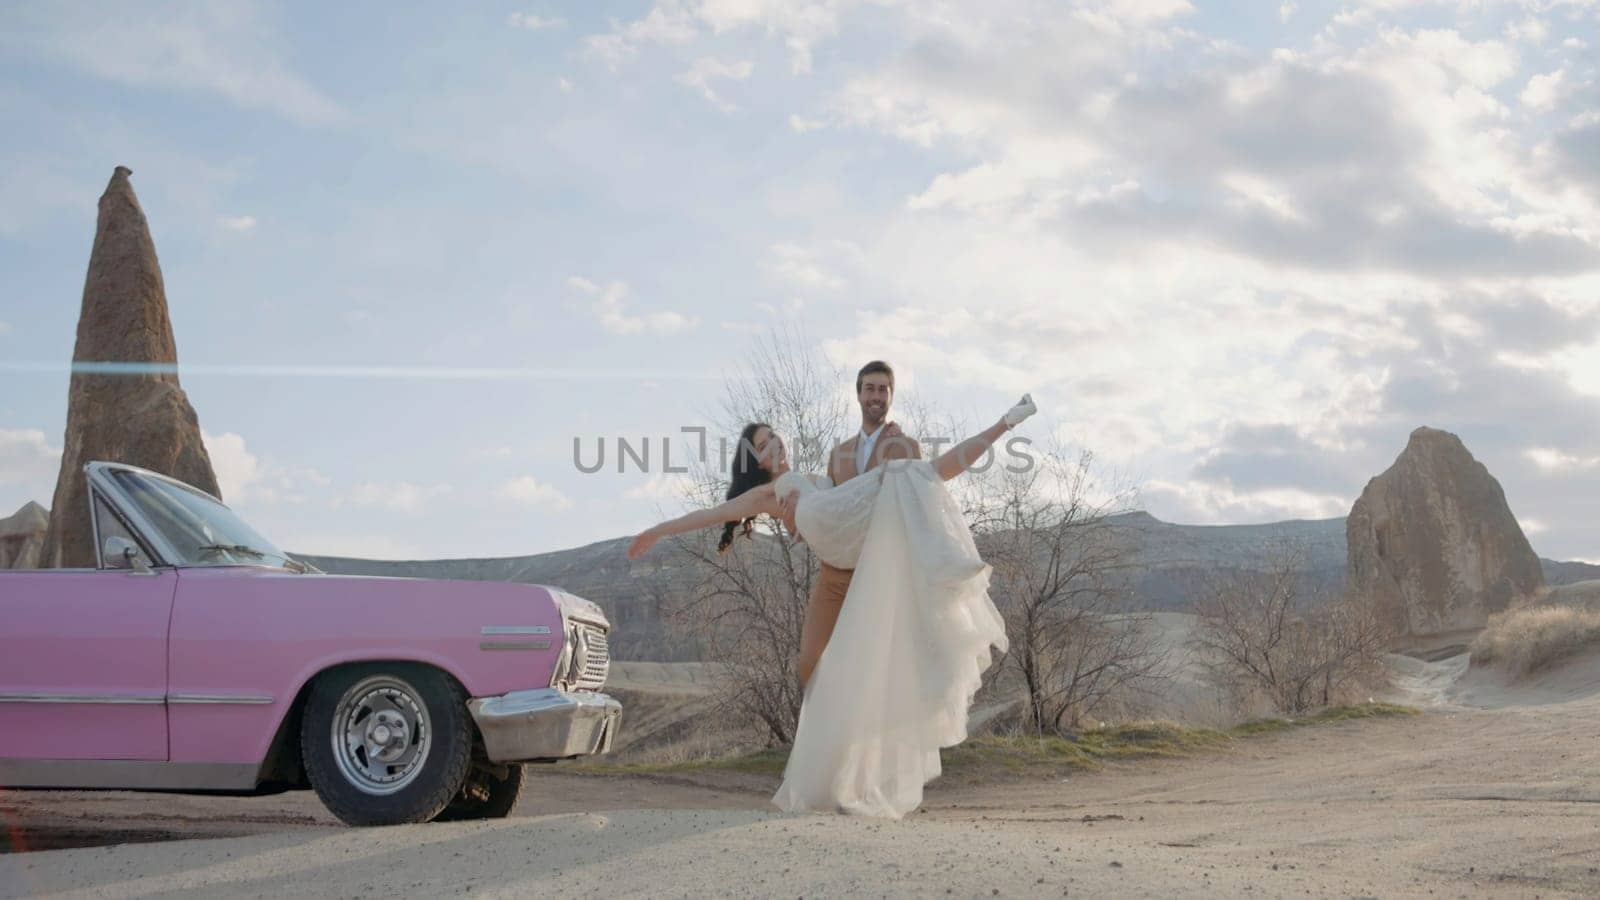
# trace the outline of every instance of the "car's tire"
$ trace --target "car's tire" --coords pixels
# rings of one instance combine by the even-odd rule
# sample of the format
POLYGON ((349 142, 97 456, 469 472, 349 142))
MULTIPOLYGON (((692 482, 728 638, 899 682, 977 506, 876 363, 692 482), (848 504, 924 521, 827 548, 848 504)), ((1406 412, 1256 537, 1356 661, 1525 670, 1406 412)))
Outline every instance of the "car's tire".
POLYGON ((438 816, 435 821, 455 821, 506 818, 515 806, 521 794, 525 780, 525 767, 518 762, 499 767, 491 764, 474 766, 469 773, 462 790, 438 816), (499 769, 505 772, 504 778, 491 769, 499 769))
POLYGON ((370 826, 428 822, 435 818, 461 790, 470 766, 474 731, 466 707, 466 693, 451 677, 435 669, 415 664, 390 663, 349 666, 323 674, 314 683, 303 714, 300 742, 307 777, 323 804, 337 817, 349 825, 370 826))

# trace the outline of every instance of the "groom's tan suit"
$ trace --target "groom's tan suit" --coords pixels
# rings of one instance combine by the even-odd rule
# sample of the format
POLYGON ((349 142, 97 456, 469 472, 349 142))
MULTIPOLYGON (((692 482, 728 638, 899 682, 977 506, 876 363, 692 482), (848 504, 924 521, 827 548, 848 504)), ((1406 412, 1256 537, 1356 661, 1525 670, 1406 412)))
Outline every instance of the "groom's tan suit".
MULTIPOLYGON (((807 680, 831 634, 850 583, 853 570, 837 568, 821 561, 819 575, 813 586, 804 620, 798 671, 803 683, 807 680)), ((920 449, 916 441, 902 434, 882 433, 873 443, 865 470, 870 471, 886 459, 921 458, 920 449)), ((861 438, 859 433, 855 436, 838 444, 830 455, 827 466, 827 475, 836 486, 858 475, 856 462, 858 442, 861 438)), ((885 422, 880 428, 889 429, 894 423, 885 422)))

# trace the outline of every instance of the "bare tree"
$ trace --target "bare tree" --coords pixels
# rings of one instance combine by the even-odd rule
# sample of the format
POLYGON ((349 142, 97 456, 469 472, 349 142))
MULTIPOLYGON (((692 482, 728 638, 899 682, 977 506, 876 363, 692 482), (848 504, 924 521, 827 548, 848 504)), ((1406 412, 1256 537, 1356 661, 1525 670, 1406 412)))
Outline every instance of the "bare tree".
MULTIPOLYGON (((818 569, 807 545, 796 543, 779 520, 764 519, 747 540, 738 538, 726 553, 717 553, 718 531, 680 536, 673 544, 697 562, 693 589, 662 601, 663 616, 678 627, 687 628, 724 670, 718 697, 727 715, 758 724, 770 744, 791 743, 801 701, 796 663, 806 604, 818 569)), ((845 373, 826 364, 799 334, 780 330, 758 342, 741 367, 727 378, 722 408, 709 416, 721 433, 737 436, 748 421, 769 423, 784 439, 792 467, 800 471, 824 472, 828 453, 848 422, 850 383, 845 373)), ((691 467, 688 503, 705 507, 722 501, 737 448, 717 440, 717 452, 691 467)))
POLYGON ((1027 722, 1040 733, 1075 730, 1091 711, 1113 698, 1153 692, 1166 676, 1166 658, 1156 645, 1152 616, 1128 612, 1127 577, 1136 547, 1108 519, 1127 505, 1132 493, 1125 489, 1105 490, 1095 482, 1092 453, 1071 454, 1055 444, 1030 448, 1031 466, 1001 464, 973 480, 971 491, 983 552, 993 568, 990 589, 1006 621, 1011 645, 1005 662, 1018 677, 1025 693, 1027 722))
POLYGON ((1266 571, 1236 571, 1216 577, 1196 606, 1198 618, 1194 641, 1212 670, 1215 680, 1240 692, 1261 691, 1280 713, 1295 714, 1337 702, 1346 690, 1366 685, 1383 671, 1382 655, 1392 635, 1370 602, 1349 594, 1335 600, 1312 593, 1306 586, 1303 549, 1286 544, 1273 552, 1266 571))

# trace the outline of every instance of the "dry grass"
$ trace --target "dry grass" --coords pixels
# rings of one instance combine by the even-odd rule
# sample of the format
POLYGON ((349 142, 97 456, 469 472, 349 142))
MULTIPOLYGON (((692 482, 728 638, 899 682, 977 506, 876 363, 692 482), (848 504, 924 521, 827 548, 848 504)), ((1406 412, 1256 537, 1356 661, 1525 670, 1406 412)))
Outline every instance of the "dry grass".
POLYGON ((1554 666, 1590 648, 1600 648, 1600 610, 1589 610, 1559 605, 1526 607, 1495 614, 1489 617, 1486 627, 1470 645, 1472 666, 1496 664, 1517 676, 1529 675, 1554 666))
MULTIPOLYGON (((1184 726, 1164 721, 1140 722, 1086 730, 1067 736, 1040 736, 1025 734, 978 736, 941 752, 945 773, 960 776, 1060 774, 1065 771, 1098 769, 1105 763, 1145 758, 1183 756, 1227 746, 1234 741, 1304 726, 1368 718, 1416 714, 1413 708, 1383 703, 1366 703, 1329 708, 1304 717, 1257 719, 1224 730, 1184 726)), ((781 775, 787 761, 788 747, 712 759, 686 760, 668 763, 588 761, 568 769, 586 774, 635 775, 685 774, 718 770, 761 775, 781 775)))

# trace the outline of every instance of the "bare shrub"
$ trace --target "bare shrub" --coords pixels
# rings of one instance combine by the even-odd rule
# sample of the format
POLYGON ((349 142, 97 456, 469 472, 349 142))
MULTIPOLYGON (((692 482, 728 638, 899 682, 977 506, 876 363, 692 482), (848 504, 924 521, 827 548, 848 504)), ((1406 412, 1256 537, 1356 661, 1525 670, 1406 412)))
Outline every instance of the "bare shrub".
POLYGON ((1517 675, 1528 675, 1557 665, 1588 649, 1600 648, 1600 611, 1562 605, 1524 607, 1493 614, 1488 618, 1485 629, 1475 638, 1470 647, 1472 666, 1497 664, 1517 675))
POLYGON ((1130 612, 1124 574, 1131 565, 1133 550, 1106 520, 1126 505, 1131 492, 1098 490, 1091 453, 1069 453, 1058 444, 1030 447, 1031 466, 997 465, 963 485, 985 559, 993 566, 990 590, 1006 622, 1010 646, 1003 662, 1024 696, 1023 725, 1038 734, 1076 731, 1093 712, 1117 697, 1128 707, 1128 699, 1155 692, 1166 677, 1166 656, 1156 648, 1152 615, 1130 612))
MULTIPOLYGON (((796 661, 807 599, 818 569, 808 545, 795 543, 780 521, 764 517, 749 539, 737 539, 726 554, 715 551, 720 532, 715 530, 677 536, 671 545, 694 560, 695 577, 689 590, 661 594, 657 601, 664 620, 691 633, 705 650, 705 659, 726 667, 716 692, 719 714, 737 722, 756 722, 772 745, 792 742, 801 699, 796 661)), ((741 367, 727 378, 722 406, 708 417, 722 434, 737 435, 748 421, 766 421, 783 437, 793 469, 805 472, 824 472, 827 454, 848 422, 849 375, 821 360, 801 335, 776 331, 757 343, 741 367)), ((684 504, 703 508, 723 501, 735 447, 726 454, 711 452, 706 461, 691 464, 684 504)))
POLYGON ((1384 670, 1382 655, 1394 636, 1369 600, 1348 594, 1337 599, 1311 593, 1305 584, 1303 550, 1287 544, 1274 552, 1266 571, 1236 571, 1216 577, 1195 607, 1198 618, 1193 641, 1216 681, 1244 702, 1253 691, 1262 694, 1279 713, 1294 714, 1337 703, 1380 679, 1384 670))

